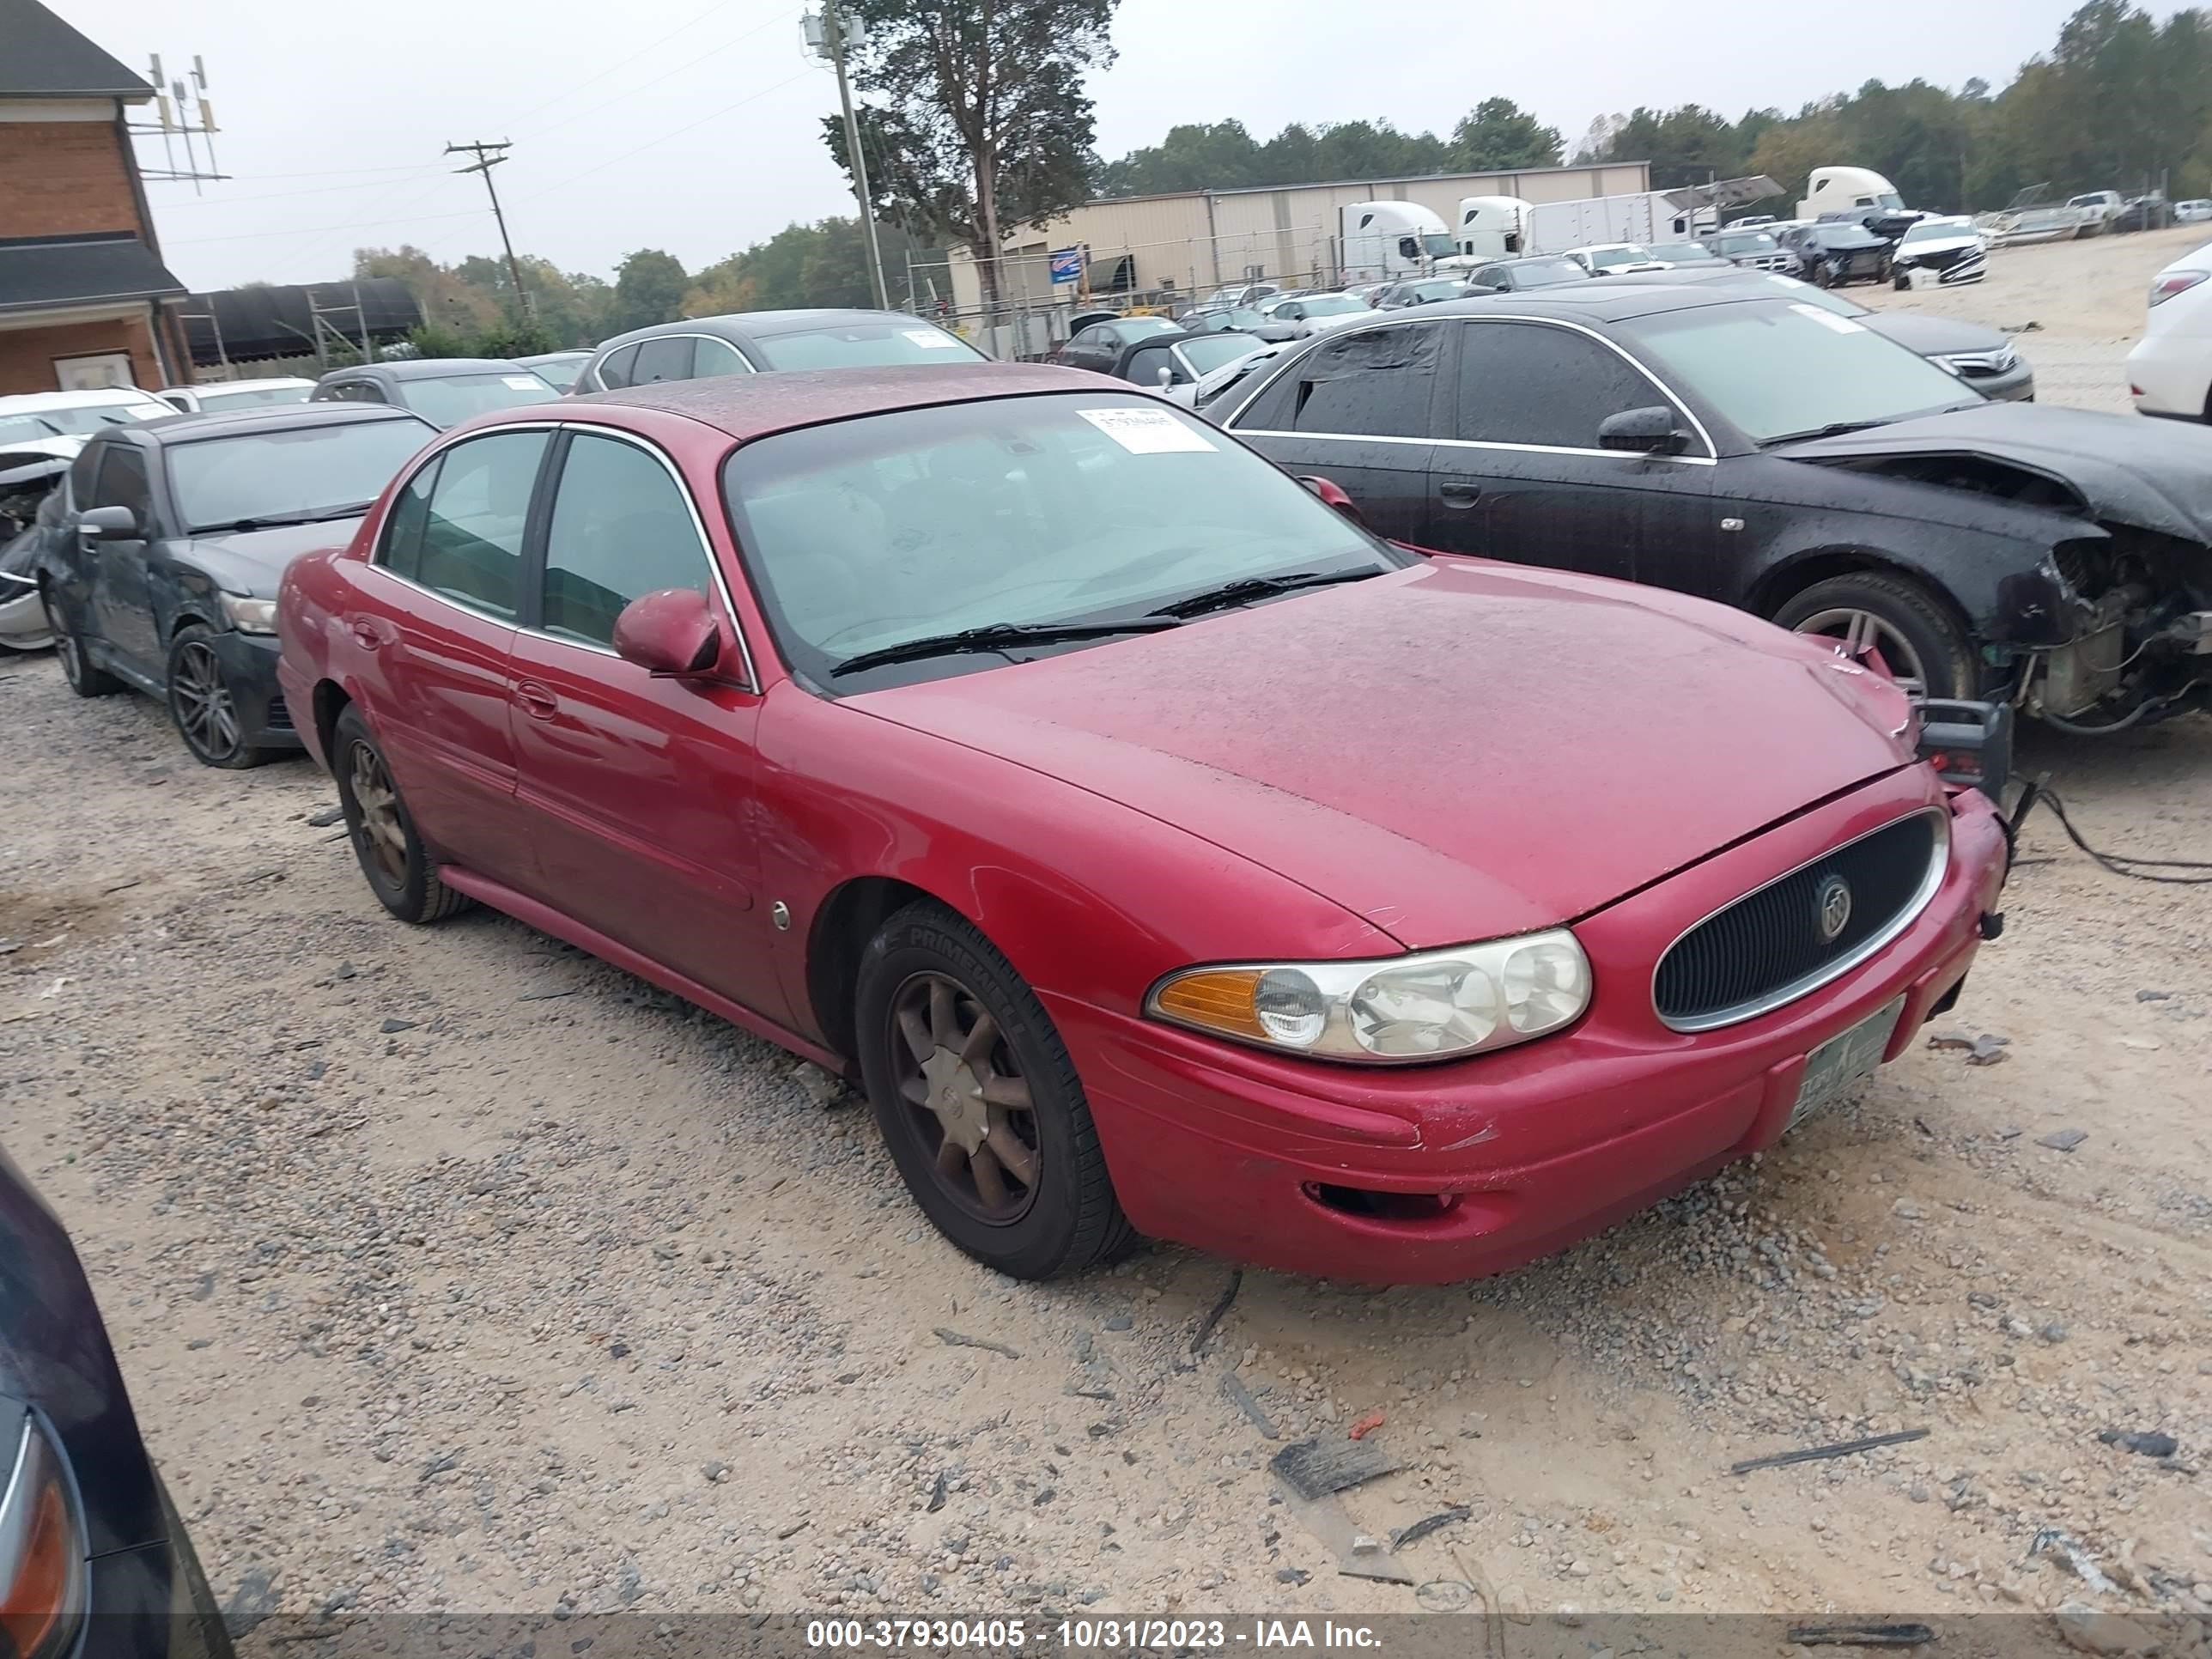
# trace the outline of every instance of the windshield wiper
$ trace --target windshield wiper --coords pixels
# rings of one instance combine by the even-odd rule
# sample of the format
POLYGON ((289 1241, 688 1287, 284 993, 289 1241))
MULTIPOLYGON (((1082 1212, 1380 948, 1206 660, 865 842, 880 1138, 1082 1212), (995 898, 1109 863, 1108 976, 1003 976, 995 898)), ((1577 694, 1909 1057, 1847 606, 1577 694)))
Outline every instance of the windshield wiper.
POLYGON ((1362 580, 1386 574, 1381 567, 1335 572, 1303 572, 1280 575, 1238 579, 1162 606, 1149 614, 1158 617, 1188 617, 1292 591, 1362 580))
POLYGON ((923 636, 858 654, 837 663, 829 672, 836 677, 874 667, 943 655, 1002 651, 1022 646, 1101 639, 1127 634, 1163 631, 1181 625, 1178 619, 1154 615, 1109 622, 1048 623, 994 623, 941 635, 923 636))
POLYGON ((1765 440, 1765 445, 1771 446, 1844 434, 1892 423, 1894 417, 1885 416, 1869 419, 1831 422, 1815 428, 1782 434, 1765 440))
POLYGON ((363 503, 243 518, 229 521, 194 526, 194 534, 240 532, 330 521, 363 515, 373 503, 363 503))

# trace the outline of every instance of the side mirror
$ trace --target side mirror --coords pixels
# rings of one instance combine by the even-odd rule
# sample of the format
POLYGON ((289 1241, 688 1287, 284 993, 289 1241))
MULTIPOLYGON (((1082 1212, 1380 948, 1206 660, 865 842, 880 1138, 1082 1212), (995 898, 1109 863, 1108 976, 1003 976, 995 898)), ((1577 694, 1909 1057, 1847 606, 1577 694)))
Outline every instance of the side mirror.
POLYGON ((139 539, 143 534, 134 510, 125 505, 109 505, 86 509, 78 515, 77 526, 81 537, 86 543, 139 539))
POLYGON ((713 673, 723 653, 723 635, 719 617, 705 596, 695 589, 681 588, 656 591, 630 602, 616 617, 612 642, 617 655, 659 678, 696 678, 713 673))
POLYGON ((1304 475, 1296 480, 1323 503, 1364 528, 1367 526, 1363 513, 1346 491, 1330 479, 1316 475, 1304 475))
POLYGON ((1652 406, 1621 411, 1604 419, 1598 428, 1599 446, 1604 449, 1671 455, 1682 453, 1689 446, 1689 434, 1680 428, 1674 410, 1665 406, 1652 406))
POLYGON ((1175 384, 1175 371, 1171 366, 1163 364, 1157 372, 1156 383, 1164 389, 1170 386, 1175 384))

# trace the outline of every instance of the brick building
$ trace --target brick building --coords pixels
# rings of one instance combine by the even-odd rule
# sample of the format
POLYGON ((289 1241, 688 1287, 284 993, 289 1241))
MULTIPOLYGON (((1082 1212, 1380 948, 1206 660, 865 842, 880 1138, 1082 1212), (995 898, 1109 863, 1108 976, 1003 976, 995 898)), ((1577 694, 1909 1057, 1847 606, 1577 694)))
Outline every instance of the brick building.
POLYGON ((0 0, 0 395, 126 383, 152 389, 189 379, 190 363, 178 314, 185 290, 162 263, 125 117, 128 107, 151 101, 155 89, 36 0, 0 0))

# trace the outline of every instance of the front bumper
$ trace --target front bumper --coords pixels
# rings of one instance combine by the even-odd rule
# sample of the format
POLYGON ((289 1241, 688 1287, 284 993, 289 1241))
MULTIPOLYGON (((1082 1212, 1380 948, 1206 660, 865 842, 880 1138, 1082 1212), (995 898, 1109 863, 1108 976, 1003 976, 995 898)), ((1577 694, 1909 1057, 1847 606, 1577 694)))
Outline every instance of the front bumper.
POLYGON ((1681 1034, 1662 1026, 1650 1003, 1650 972, 1659 953, 1684 926, 1824 849, 1939 798, 1926 768, 1910 768, 1753 838, 1576 924, 1598 987, 1592 1010, 1570 1031, 1463 1062, 1384 1071, 1319 1065, 1242 1048, 1066 998, 1046 1002, 1082 1073, 1116 1190, 1139 1230, 1231 1257, 1290 1271, 1374 1282, 1441 1283, 1504 1271, 1569 1244, 1780 1138, 1811 1050, 1901 996, 1905 1006, 1883 1059, 1894 1059, 1964 980, 2006 877, 2005 836, 1993 805, 1972 791, 1951 797, 1952 848, 1939 891, 1903 934, 1855 969, 1773 1012, 1709 1032, 1681 1034))
POLYGON ((1966 384, 1991 399, 2010 401, 2033 401, 2034 398, 2034 369, 2021 357, 2012 369, 1997 375, 1980 376, 1967 374, 1961 377, 1966 384))
POLYGON ((35 587, 27 587, 10 580, 0 580, 0 647, 21 652, 40 650, 52 646, 52 633, 41 597, 35 587))
POLYGON ((275 635, 252 635, 229 630, 213 635, 210 642, 220 662, 248 745, 276 748, 301 744, 278 678, 279 642, 275 635))

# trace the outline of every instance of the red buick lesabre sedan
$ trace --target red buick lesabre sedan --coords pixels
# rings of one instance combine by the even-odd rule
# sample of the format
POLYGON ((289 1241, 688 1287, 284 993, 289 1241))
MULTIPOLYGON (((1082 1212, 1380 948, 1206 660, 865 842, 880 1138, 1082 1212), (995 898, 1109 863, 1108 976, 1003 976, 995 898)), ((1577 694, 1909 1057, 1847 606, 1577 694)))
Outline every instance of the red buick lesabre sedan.
POLYGON ((1912 710, 1884 677, 1726 607, 1591 578, 1417 554, 1383 542, 1219 431, 1147 394, 1066 369, 978 364, 697 380, 497 413, 449 432, 404 471, 349 547, 295 562, 279 600, 284 694, 333 775, 367 881, 395 916, 423 923, 481 900, 858 1081, 915 1199, 954 1244, 1007 1274, 1040 1278, 1086 1268, 1143 1232, 1293 1270, 1381 1281, 1442 1281, 1503 1269, 1565 1244, 1776 1138, 1860 1081, 1956 997, 2004 880, 2004 836, 1991 805, 1917 759, 1912 710))

